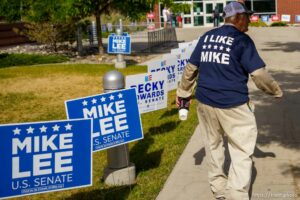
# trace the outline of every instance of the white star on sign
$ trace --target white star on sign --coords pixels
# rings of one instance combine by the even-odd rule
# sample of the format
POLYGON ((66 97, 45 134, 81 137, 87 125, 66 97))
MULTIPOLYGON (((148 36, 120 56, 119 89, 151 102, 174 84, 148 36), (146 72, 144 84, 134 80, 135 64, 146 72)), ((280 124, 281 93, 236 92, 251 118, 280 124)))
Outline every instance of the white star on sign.
POLYGON ((66 130, 71 130, 72 127, 73 126, 68 123, 65 127, 66 130))
POLYGON ((210 43, 208 46, 208 49, 212 48, 211 47, 210 43))
POLYGON ((92 104, 96 104, 97 102, 97 101, 94 97, 92 100, 92 104))
POLYGON ((206 49, 207 46, 205 45, 203 45, 203 49, 206 49))
POLYGON ((220 47, 221 52, 224 48, 223 46, 220 46, 220 47))
POLYGON ((104 97, 102 97, 101 100, 101 102, 105 102, 106 98, 104 97))
POLYGON ((123 94, 119 93, 118 96, 119 99, 123 98, 123 94))
POLYGON ((17 126, 16 129, 13 130, 14 135, 19 135, 21 131, 21 128, 20 130, 17 126))
POLYGON ((31 126, 27 129, 26 129, 28 134, 33 134, 34 128, 32 128, 31 126))
POLYGON ((46 133, 47 129, 48 128, 43 125, 40 129, 39 127, 41 133, 44 132, 46 133))
POLYGON ((85 100, 82 102, 83 106, 87 106, 88 104, 89 103, 85 100))
POLYGON ((55 126, 52 127, 53 131, 59 131, 60 125, 59 127, 56 123, 55 126))
POLYGON ((114 100, 114 96, 112 94, 109 98, 110 100, 114 100))
POLYGON ((230 48, 226 48, 226 51, 229 52, 232 50, 230 48))
POLYGON ((215 44, 214 49, 218 49, 218 46, 216 45, 215 44))

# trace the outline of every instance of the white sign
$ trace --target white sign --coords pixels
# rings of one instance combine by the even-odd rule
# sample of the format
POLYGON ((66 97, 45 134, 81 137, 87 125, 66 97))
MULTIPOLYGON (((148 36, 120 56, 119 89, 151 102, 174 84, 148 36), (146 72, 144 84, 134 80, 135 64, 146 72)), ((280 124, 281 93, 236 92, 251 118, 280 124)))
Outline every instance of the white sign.
MULTIPOLYGON (((191 55, 195 48, 194 46, 189 46, 191 47, 179 48, 173 49, 171 50, 171 54, 176 55, 186 53, 191 55)), ((165 55, 164 56, 165 58, 165 55)))
POLYGON ((284 22, 290 22, 291 20, 291 15, 281 15, 281 21, 284 22))
POLYGON ((178 46, 180 48, 192 47, 195 48, 196 44, 197 46, 198 40, 193 40, 194 41, 179 43, 178 46))
POLYGON ((172 57, 176 56, 177 60, 177 66, 178 78, 178 82, 180 81, 185 67, 189 61, 190 57, 192 52, 190 51, 184 51, 184 53, 180 53, 176 55, 167 54, 163 55, 163 59, 169 59, 169 57, 174 56, 172 57))
POLYGON ((157 60, 149 62, 148 63, 148 73, 150 73, 162 71, 167 71, 167 90, 169 91, 177 88, 178 76, 177 64, 177 60, 176 56, 171 56, 173 57, 168 57, 167 59, 157 60))
POLYGON ((167 96, 168 98, 167 91, 167 71, 161 71, 159 72, 149 73, 134 75, 126 76, 126 88, 135 88, 136 90, 138 105, 140 113, 145 113, 165 108, 167 107, 167 96))

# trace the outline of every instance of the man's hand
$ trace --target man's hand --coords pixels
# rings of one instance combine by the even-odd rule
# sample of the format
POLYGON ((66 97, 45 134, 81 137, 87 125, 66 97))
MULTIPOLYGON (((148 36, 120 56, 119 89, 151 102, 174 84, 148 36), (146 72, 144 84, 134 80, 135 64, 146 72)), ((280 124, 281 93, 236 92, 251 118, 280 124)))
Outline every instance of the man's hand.
MULTIPOLYGON (((176 104, 177 108, 179 108, 181 104, 181 100, 182 98, 177 96, 176 97, 176 104)), ((193 98, 189 97, 187 98, 183 98, 187 100, 188 100, 188 102, 185 106, 189 107, 190 103, 191 105, 191 99, 193 98)))
POLYGON ((180 105, 180 103, 179 98, 180 97, 176 96, 176 105, 178 109, 180 105))

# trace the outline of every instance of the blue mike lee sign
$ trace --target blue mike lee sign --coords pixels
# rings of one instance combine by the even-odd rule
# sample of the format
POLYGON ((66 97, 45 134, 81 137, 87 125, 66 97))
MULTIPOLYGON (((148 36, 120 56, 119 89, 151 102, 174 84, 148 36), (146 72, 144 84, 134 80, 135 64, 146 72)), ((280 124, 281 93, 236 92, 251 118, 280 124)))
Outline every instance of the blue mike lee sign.
POLYGON ((45 122, 29 123, 0 125, 0 178, 0 199, 22 196, 39 193, 75 188, 92 185, 92 160, 91 137, 91 126, 92 121, 89 119, 83 119, 79 120, 72 120, 45 122))
POLYGON ((84 118, 93 118, 93 150, 97 151, 127 143, 143 138, 143 135, 140 117, 135 89, 128 89, 126 90, 120 90, 115 92, 92 96, 71 100, 65 101, 67 115, 69 119, 84 118))
POLYGON ((113 34, 109 35, 108 40, 108 53, 115 54, 130 54, 131 52, 131 40, 130 36, 126 33, 121 34, 123 35, 119 35, 113 34))

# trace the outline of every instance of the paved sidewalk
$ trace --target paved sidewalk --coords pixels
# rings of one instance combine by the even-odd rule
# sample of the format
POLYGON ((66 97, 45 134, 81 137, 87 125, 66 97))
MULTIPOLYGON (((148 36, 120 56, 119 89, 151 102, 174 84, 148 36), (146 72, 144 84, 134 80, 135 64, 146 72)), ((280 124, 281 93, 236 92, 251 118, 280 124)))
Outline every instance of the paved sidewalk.
MULTIPOLYGON (((256 106, 255 113, 259 131, 257 143, 253 158, 254 162, 251 193, 252 200, 300 200, 300 125, 299 121, 300 107, 300 44, 299 40, 300 36, 300 28, 291 27, 287 28, 251 28, 249 34, 253 39, 260 54, 266 63, 268 69, 280 84, 284 92, 284 99, 277 100, 264 94, 257 89, 251 81, 249 83, 251 99, 255 102, 256 106)), ((197 127, 194 133, 159 195, 157 196, 156 200, 209 200, 213 198, 207 180, 207 170, 205 153, 198 129, 197 127)), ((184 34, 185 30, 181 30, 179 35, 183 37, 190 34, 184 34)), ((192 34, 196 35, 197 28, 192 34)), ((194 38, 188 38, 186 41, 192 40, 194 38)))
MULTIPOLYGON (((257 145, 254 155, 254 165, 252 181, 253 182, 252 195, 252 200, 264 199, 275 200, 300 200, 299 186, 300 181, 298 176, 298 183, 295 176, 293 178, 293 167, 300 166, 300 157, 299 150, 289 150, 280 146, 278 143, 266 146, 262 145, 257 145), (298 190, 297 188, 296 181, 298 184, 298 190)), ((207 164, 205 158, 205 153, 204 146, 201 140, 199 131, 197 127, 186 148, 177 163, 167 181, 163 189, 155 200, 208 200, 213 199, 207 179, 207 164)))

